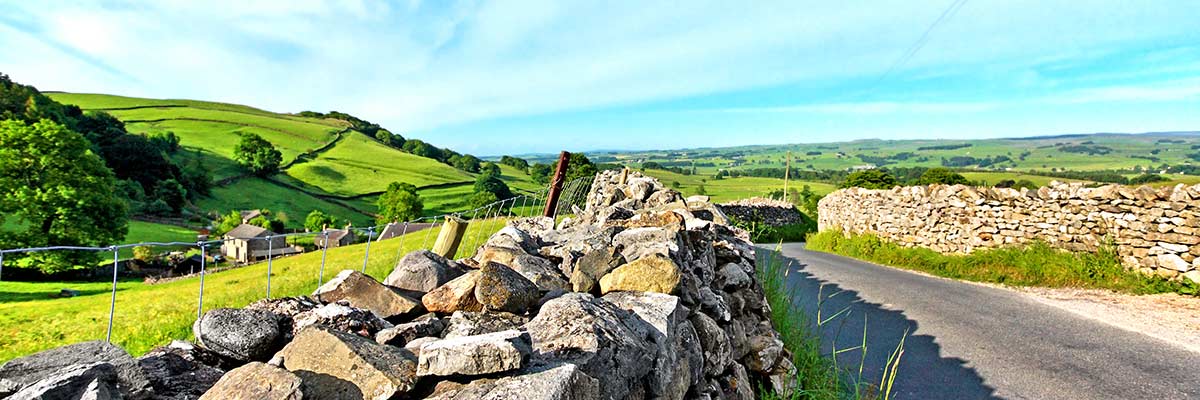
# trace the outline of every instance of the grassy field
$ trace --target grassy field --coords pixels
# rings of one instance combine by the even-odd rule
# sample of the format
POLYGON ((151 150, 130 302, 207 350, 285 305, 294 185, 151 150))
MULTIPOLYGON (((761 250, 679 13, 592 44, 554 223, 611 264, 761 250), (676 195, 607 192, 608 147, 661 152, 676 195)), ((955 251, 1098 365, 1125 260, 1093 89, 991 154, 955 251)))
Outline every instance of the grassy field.
MULTIPOLYGON (((274 184, 260 178, 244 178, 227 187, 214 188, 212 196, 200 199, 196 205, 206 212, 224 213, 230 210, 270 209, 276 217, 285 221, 286 226, 294 228, 302 228, 306 215, 313 210, 318 210, 334 216, 343 221, 350 221, 357 225, 362 225, 372 221, 372 217, 334 203, 294 190, 274 184)), ((375 210, 373 205, 366 210, 375 210)))
MULTIPOLYGON (((197 239, 197 231, 182 227, 164 224, 143 221, 131 220, 129 223, 129 230, 123 243, 129 244, 149 242, 195 242, 197 239)), ((119 254, 122 259, 132 257, 132 249, 122 249, 119 254)))
POLYGON ((1039 186, 1047 186, 1051 181, 1070 182, 1084 182, 1084 181, 1030 174, 1014 172, 964 172, 960 174, 970 180, 985 186, 989 186, 1004 180, 1011 180, 1015 181, 1028 180, 1039 186))
MULTIPOLYGON (((104 338, 107 325, 111 283, 30 283, 0 282, 0 362, 38 351, 70 343, 104 338), (79 290, 82 295, 72 298, 52 298, 53 294, 64 288, 79 290)), ((191 338, 190 327, 196 316, 200 283, 197 277, 155 285, 126 281, 118 283, 113 340, 136 356, 173 339, 191 338)), ((265 297, 267 263, 257 264, 210 274, 204 280, 204 309, 242 306, 265 297)), ((317 287, 321 269, 321 252, 314 252, 275 260, 272 266, 272 297, 308 295, 317 287)), ((400 238, 372 243, 366 273, 382 280, 404 253, 431 246, 439 231, 435 228, 408 234, 400 238)), ((327 281, 342 269, 361 269, 367 245, 360 244, 329 250, 323 277, 327 281)), ((459 253, 459 257, 471 254, 475 246, 504 225, 501 219, 471 224, 459 253)))
MULTIPOLYGON (((764 196, 769 190, 782 189, 784 185, 784 179, 747 177, 715 179, 711 176, 699 175, 685 175, 663 170, 649 169, 643 173, 656 178, 669 187, 674 187, 673 183, 678 182, 679 186, 675 189, 686 195, 697 195, 702 184, 705 192, 715 202, 721 202, 757 196, 764 196)), ((823 195, 836 190, 836 186, 826 183, 797 181, 793 180, 788 183, 789 187, 799 190, 805 185, 809 186, 813 192, 823 195)))
POLYGON ((385 146, 361 134, 353 134, 346 137, 333 148, 315 160, 297 164, 286 171, 287 175, 306 184, 336 195, 353 195, 384 191, 389 183, 396 181, 408 183, 418 187, 440 184, 471 181, 475 178, 467 173, 431 159, 408 154, 385 146))

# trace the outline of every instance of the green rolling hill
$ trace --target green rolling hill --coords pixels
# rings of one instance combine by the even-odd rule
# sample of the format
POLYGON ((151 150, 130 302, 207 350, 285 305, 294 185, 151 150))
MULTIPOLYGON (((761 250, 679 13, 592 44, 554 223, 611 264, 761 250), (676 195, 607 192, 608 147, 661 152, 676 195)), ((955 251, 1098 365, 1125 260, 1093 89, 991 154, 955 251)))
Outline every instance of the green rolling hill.
MULTIPOLYGON (((292 114, 276 113, 242 105, 190 100, 148 99, 112 95, 51 92, 46 94, 59 103, 76 105, 87 111, 105 111, 124 122, 128 132, 142 134, 172 132, 180 138, 181 151, 172 156, 178 161, 199 161, 210 170, 216 184, 210 195, 193 202, 201 211, 218 213, 247 209, 269 208, 291 228, 300 228, 308 211, 319 210, 359 225, 372 223, 375 199, 395 180, 418 186, 429 215, 464 210, 475 176, 430 158, 421 157, 390 147, 352 129, 350 123, 335 119, 310 118, 292 114), (255 133, 269 141, 283 154, 282 172, 269 177, 247 176, 233 159, 235 145, 242 133, 255 133)), ((533 190, 539 188, 525 172, 505 166, 502 178, 516 190, 533 190)))

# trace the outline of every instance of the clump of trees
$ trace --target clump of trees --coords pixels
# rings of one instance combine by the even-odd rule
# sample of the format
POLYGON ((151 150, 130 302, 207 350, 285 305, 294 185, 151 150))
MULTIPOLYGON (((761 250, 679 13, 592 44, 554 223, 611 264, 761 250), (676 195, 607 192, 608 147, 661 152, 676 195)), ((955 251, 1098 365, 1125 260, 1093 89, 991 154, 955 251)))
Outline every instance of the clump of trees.
POLYGON ((857 187, 868 189, 890 189, 898 184, 896 178, 884 170, 880 169, 872 169, 868 170, 857 171, 849 174, 841 185, 842 188, 857 187))
POLYGON ((931 168, 922 173, 920 177, 917 181, 917 185, 924 185, 939 184, 952 185, 956 184, 969 185, 973 183, 962 175, 945 168, 931 168))
MULTIPOLYGON (((259 216, 245 222, 247 224, 257 226, 280 234, 286 230, 285 223, 281 216, 277 217, 268 209, 262 209, 259 216)), ((214 237, 219 237, 239 226, 243 223, 241 211, 237 210, 233 210, 221 215, 216 222, 212 231, 214 237)))
POLYGON ((280 166, 282 162, 282 157, 281 152, 274 147, 269 141, 256 134, 250 133, 242 134, 240 141, 234 147, 235 159, 242 167, 259 176, 266 176, 278 172, 280 166))
POLYGON ((501 157, 500 164, 507 165, 525 172, 530 166, 530 165, 526 160, 516 157, 506 155, 501 157))
POLYGON ((377 222, 383 224, 395 221, 409 221, 420 217, 423 211, 424 204, 415 186, 407 183, 399 182, 391 182, 385 192, 377 201, 378 213, 377 222))
MULTIPOLYGON (((92 145, 80 134, 59 123, 46 119, 31 124, 19 119, 0 120, 0 226, 10 224, 21 227, 14 231, 0 231, 0 247, 6 248, 68 245, 85 246, 99 246, 120 242, 127 232, 128 204, 114 194, 117 184, 114 174, 92 150, 92 145)), ((23 267, 31 267, 50 273, 96 265, 97 256, 90 252, 59 252, 33 253, 10 257, 5 261, 23 267)))
POLYGON ((317 232, 322 230, 326 227, 333 227, 338 226, 338 220, 333 216, 325 213, 319 210, 312 210, 306 217, 304 224, 306 230, 310 232, 317 232))

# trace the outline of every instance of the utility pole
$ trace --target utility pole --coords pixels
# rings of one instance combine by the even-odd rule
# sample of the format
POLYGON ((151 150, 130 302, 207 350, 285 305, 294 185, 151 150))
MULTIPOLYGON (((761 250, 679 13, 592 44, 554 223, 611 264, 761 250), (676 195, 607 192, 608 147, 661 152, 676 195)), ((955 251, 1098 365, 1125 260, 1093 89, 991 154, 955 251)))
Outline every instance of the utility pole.
POLYGON ((783 198, 784 202, 788 202, 788 181, 790 177, 790 169, 791 155, 791 151, 787 151, 787 157, 785 165, 785 177, 783 198))
POLYGON ((568 165, 570 153, 566 151, 561 151, 558 163, 544 210, 543 215, 547 217, 553 217, 563 186, 568 165))

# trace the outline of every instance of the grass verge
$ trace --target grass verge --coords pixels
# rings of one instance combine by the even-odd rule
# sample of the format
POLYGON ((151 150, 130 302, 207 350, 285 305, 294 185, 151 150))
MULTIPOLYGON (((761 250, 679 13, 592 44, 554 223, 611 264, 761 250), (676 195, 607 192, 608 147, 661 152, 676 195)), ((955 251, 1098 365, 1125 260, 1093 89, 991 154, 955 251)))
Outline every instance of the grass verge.
POLYGON ((1025 246, 978 250, 968 255, 947 255, 923 248, 907 248, 870 234, 845 234, 837 230, 825 230, 809 236, 806 245, 807 249, 837 254, 904 269, 914 270, 948 278, 979 282, 996 283, 1017 286, 1062 287, 1105 289, 1134 294, 1150 294, 1172 292, 1193 295, 1200 294, 1200 285, 1194 282, 1169 281, 1127 270, 1121 265, 1114 249, 1110 246, 1103 246, 1095 253, 1076 253, 1059 249, 1042 242, 1035 242, 1025 246))
POLYGON ((796 368, 796 381, 789 393, 776 393, 771 388, 758 387, 758 397, 762 399, 891 399, 891 388, 894 383, 897 369, 903 354, 904 340, 892 351, 883 369, 882 380, 877 384, 862 380, 867 349, 866 342, 866 333, 864 329, 861 345, 845 349, 834 348, 830 354, 822 354, 820 330, 828 324, 848 315, 848 308, 836 312, 824 319, 818 311, 815 323, 804 309, 794 300, 804 295, 814 295, 818 297, 818 310, 822 301, 821 294, 801 293, 795 288, 788 288, 787 281, 789 265, 785 263, 778 248, 773 252, 760 256, 757 274, 767 301, 771 307, 771 320, 786 348, 792 355, 792 361, 796 368), (859 350, 863 356, 856 370, 843 369, 837 362, 837 354, 859 350))

